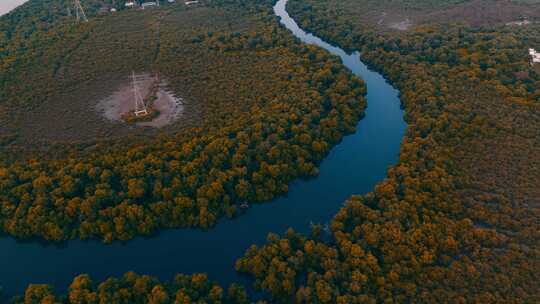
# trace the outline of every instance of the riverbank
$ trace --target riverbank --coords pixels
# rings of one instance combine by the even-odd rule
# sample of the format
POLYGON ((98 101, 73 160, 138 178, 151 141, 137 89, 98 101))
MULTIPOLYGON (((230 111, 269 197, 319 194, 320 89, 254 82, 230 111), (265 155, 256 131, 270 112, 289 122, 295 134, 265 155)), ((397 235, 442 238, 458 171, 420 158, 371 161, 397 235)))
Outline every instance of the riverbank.
POLYGON ((221 220, 209 231, 181 229, 165 231, 151 238, 140 237, 126 243, 103 244, 98 241, 69 241, 60 247, 29 243, 20 243, 10 238, 0 239, 0 247, 5 257, 0 262, 0 266, 3 270, 0 279, 7 294, 20 294, 29 283, 50 283, 63 292, 76 274, 89 273, 95 281, 101 281, 111 276, 120 276, 128 271, 149 274, 167 280, 177 273, 206 272, 211 280, 217 280, 224 285, 241 280, 234 269, 235 262, 252 244, 263 245, 269 232, 283 232, 290 227, 301 233, 309 233, 311 223, 328 223, 351 195, 371 192, 376 184, 386 177, 387 168, 397 162, 400 143, 406 127, 397 91, 379 74, 369 70, 360 60, 358 53, 348 54, 343 50, 301 30, 285 11, 286 0, 281 0, 276 4, 275 13, 282 18, 283 25, 304 42, 317 45, 339 57, 344 65, 365 81, 368 89, 366 97, 368 104, 364 117, 356 127, 356 133, 345 137, 329 154, 320 165, 318 177, 308 180, 296 180, 289 185, 287 194, 267 204, 255 205, 244 215, 232 220, 221 220))
POLYGON ((356 23, 365 11, 366 0, 347 0, 341 2, 357 5, 357 10, 344 11, 325 0, 293 0, 288 7, 290 13, 306 29, 349 49, 362 49, 362 58, 387 76, 400 90, 409 128, 402 143, 399 163, 391 168, 387 177, 368 195, 352 198, 336 216, 331 226, 334 239, 331 243, 316 236, 289 234, 271 238, 265 246, 250 250, 237 265, 237 269, 252 276, 254 284, 284 302, 326 303, 385 302, 466 302, 539 303, 540 286, 536 284, 540 267, 537 253, 540 245, 537 235, 540 213, 539 186, 540 182, 538 136, 540 127, 539 100, 540 79, 528 62, 527 44, 536 47, 540 32, 536 26, 517 28, 476 28, 459 25, 410 29, 410 33, 404 32, 381 35, 356 23), (481 70, 473 58, 492 58, 481 70))

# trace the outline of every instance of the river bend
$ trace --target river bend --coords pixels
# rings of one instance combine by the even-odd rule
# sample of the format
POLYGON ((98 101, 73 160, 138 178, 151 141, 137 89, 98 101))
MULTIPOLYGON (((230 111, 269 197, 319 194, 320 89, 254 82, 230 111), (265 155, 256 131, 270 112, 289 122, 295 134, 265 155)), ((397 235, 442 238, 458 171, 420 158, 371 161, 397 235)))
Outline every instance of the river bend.
POLYGON ((275 14, 281 18, 281 23, 304 43, 317 45, 340 57, 344 65, 366 82, 368 90, 366 115, 358 124, 356 133, 345 137, 342 142, 333 148, 325 160, 321 163, 319 176, 310 180, 298 180, 289 185, 289 193, 268 203, 254 206, 244 215, 233 220, 223 219, 210 231, 188 229, 168 230, 150 238, 137 238, 129 242, 106 245, 98 241, 69 241, 60 247, 29 242, 19 242, 9 237, 0 237, 0 283, 6 295, 21 294, 29 283, 51 283, 61 292, 65 291, 75 276, 86 272, 97 282, 111 276, 120 276, 128 271, 156 276, 164 280, 170 280, 177 273, 207 272, 210 279, 226 284, 240 279, 234 269, 235 260, 239 258, 251 244, 263 244, 269 232, 283 233, 289 226, 300 232, 308 232, 310 223, 327 223, 351 195, 367 193, 386 176, 387 168, 397 162, 400 144, 406 127, 400 107, 399 94, 381 75, 368 69, 361 61, 358 52, 350 54, 302 30, 286 11, 287 0, 279 0, 274 8, 275 14))

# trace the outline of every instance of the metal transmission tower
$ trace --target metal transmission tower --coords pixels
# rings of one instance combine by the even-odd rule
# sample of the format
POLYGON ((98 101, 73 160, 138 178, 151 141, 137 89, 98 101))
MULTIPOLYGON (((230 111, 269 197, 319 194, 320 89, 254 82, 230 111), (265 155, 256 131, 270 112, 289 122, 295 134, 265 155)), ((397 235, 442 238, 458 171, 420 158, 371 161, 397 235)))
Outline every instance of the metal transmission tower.
POLYGON ((85 13, 83 8, 80 2, 80 0, 74 0, 74 2, 76 17, 77 21, 80 21, 81 19, 85 22, 89 21, 88 20, 85 13))
POLYGON ((149 114, 146 106, 143 99, 138 85, 140 84, 143 79, 137 79, 135 75, 134 71, 132 71, 132 79, 133 87, 134 101, 135 105, 134 112, 135 116, 139 117, 141 116, 145 116, 149 114))

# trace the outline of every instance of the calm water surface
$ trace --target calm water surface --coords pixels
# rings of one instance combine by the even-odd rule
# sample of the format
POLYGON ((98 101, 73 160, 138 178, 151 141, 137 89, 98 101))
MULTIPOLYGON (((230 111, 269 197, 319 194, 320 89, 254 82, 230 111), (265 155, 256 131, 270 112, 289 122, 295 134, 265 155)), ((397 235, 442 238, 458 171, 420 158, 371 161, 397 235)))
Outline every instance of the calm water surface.
POLYGON ((368 88, 366 117, 358 124, 356 133, 347 137, 331 151, 320 167, 320 175, 313 180, 292 182, 288 195, 251 208, 248 213, 234 220, 221 220, 216 227, 207 232, 187 229, 165 231, 150 239, 138 238, 124 244, 105 245, 98 241, 69 241, 61 247, 43 245, 35 243, 20 243, 9 237, 0 238, 0 284, 8 295, 22 292, 29 283, 50 283, 63 293, 75 275, 89 273, 96 282, 111 276, 120 276, 129 270, 156 276, 165 280, 171 279, 177 273, 206 272, 212 280, 227 284, 240 279, 234 270, 234 263, 251 244, 263 244, 269 232, 283 233, 289 226, 300 232, 308 232, 310 222, 327 223, 351 195, 369 192, 374 188, 375 184, 385 178, 388 167, 397 162, 400 143, 406 129, 397 91, 378 73, 370 71, 361 61, 358 53, 349 54, 304 31, 290 18, 285 9, 287 0, 280 0, 274 7, 276 15, 280 16, 282 24, 304 42, 317 45, 340 57, 344 65, 366 82, 368 88))

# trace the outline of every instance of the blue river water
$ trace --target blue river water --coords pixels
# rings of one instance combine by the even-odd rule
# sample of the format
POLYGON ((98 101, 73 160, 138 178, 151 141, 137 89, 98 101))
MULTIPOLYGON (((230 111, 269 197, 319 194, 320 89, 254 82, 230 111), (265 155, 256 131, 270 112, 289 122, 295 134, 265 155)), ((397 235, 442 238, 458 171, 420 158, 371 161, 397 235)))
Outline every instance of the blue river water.
POLYGON ((287 0, 279 0, 274 8, 275 14, 281 17, 281 23, 303 42, 317 45, 340 57, 344 65, 366 82, 368 88, 366 117, 358 124, 356 133, 345 137, 342 142, 335 147, 321 164, 319 177, 308 180, 297 180, 290 185, 288 194, 265 204, 255 205, 245 214, 233 220, 226 219, 220 220, 217 226, 208 231, 189 229, 167 230, 150 238, 137 238, 129 242, 106 245, 98 241, 85 241, 75 240, 67 242, 61 246, 27 242, 19 242, 9 237, 0 237, 0 283, 6 295, 21 294, 29 283, 50 283, 60 292, 64 292, 76 275, 88 272, 96 282, 111 276, 120 276, 128 271, 156 276, 164 280, 172 279, 176 273, 206 272, 210 279, 226 285, 241 279, 234 270, 235 260, 239 258, 251 244, 263 244, 269 232, 283 233, 289 226, 300 232, 309 232, 310 223, 328 223, 347 198, 355 194, 363 194, 372 190, 377 183, 385 178, 388 167, 398 162, 400 144, 406 128, 399 100, 399 92, 394 88, 379 74, 368 69, 361 61, 358 53, 349 54, 300 29, 286 11, 287 0))

